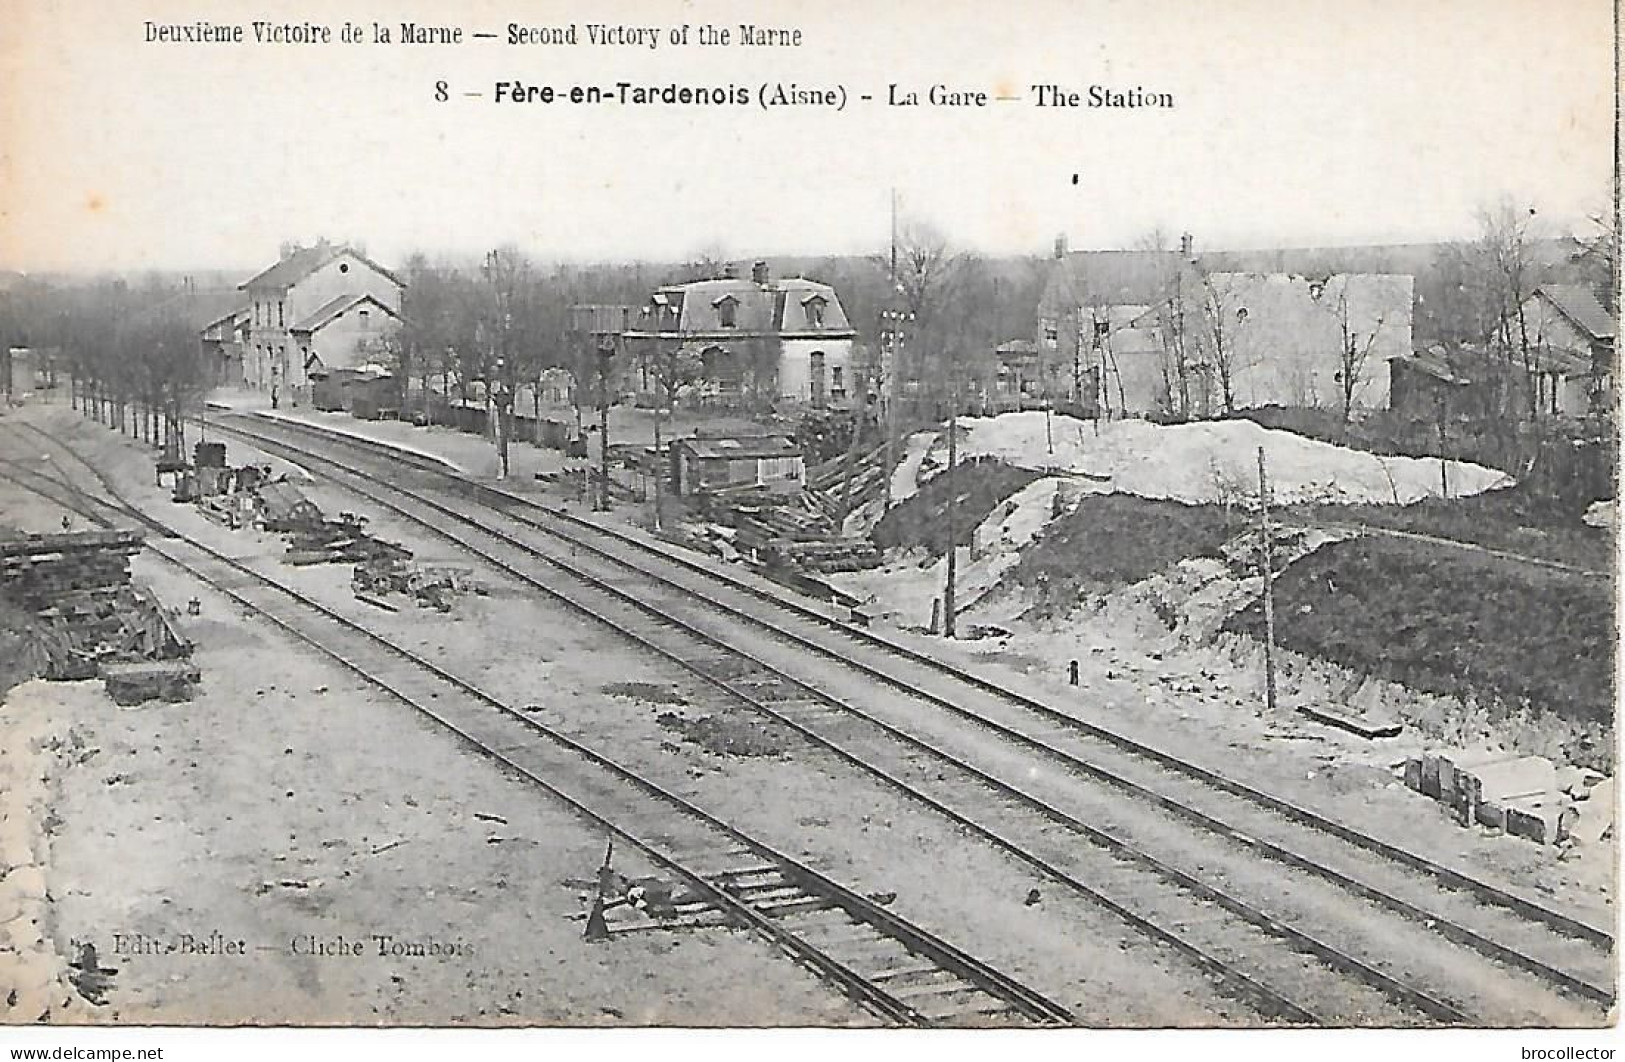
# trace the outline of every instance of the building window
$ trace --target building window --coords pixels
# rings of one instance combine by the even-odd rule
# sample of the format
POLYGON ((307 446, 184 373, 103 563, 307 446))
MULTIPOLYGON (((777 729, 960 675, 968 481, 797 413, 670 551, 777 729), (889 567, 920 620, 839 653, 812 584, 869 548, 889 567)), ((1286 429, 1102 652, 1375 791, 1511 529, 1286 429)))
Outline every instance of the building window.
POLYGON ((358 311, 359 315, 361 328, 365 330, 369 327, 369 311, 364 309, 358 311))
POLYGON ((277 305, 278 311, 277 317, 278 321, 278 327, 283 327, 285 324, 285 316, 284 318, 285 304, 280 299, 277 305))
POLYGON ((337 270, 342 274, 347 274, 349 271, 349 267, 348 263, 340 263, 337 270))
POLYGON ((824 320, 825 300, 820 297, 815 297, 806 302, 806 316, 809 327, 818 328, 823 327, 824 320))
POLYGON ((737 301, 731 296, 727 296, 716 304, 719 326, 725 328, 736 328, 736 317, 737 301))

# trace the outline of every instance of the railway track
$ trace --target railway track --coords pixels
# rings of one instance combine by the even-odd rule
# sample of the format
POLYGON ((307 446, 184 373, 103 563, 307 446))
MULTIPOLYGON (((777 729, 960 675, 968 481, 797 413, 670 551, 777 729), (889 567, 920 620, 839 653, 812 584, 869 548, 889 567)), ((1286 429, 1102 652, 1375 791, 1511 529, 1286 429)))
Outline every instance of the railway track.
POLYGON ((0 476, 102 524, 130 520, 158 534, 146 546, 165 561, 211 587, 292 638, 451 732, 479 754, 501 764, 688 885, 693 898, 678 909, 688 919, 710 912, 762 936, 881 1019, 902 1025, 981 1024, 1060 1025, 1072 1021, 1067 1009, 928 931, 731 825, 596 750, 528 716, 466 679, 200 542, 182 536, 124 499, 93 466, 86 464, 101 494, 3 459, 0 476))
MULTIPOLYGON (((1450 1024, 1542 1024, 1552 1012, 1529 1004, 1527 994, 1552 989, 1590 1005, 1611 1003, 1611 958, 1601 932, 1452 872, 1395 858, 1382 844, 1303 812, 1283 815, 1280 801, 1157 759, 1101 766, 1101 748, 1067 747, 1083 737, 1123 757, 1137 752, 1098 738, 1074 719, 1043 718, 1041 726, 963 707, 928 684, 873 666, 862 666, 864 680, 878 680, 998 735, 1002 741, 1065 765, 1067 785, 1021 787, 1005 779, 1022 776, 1018 760, 1001 777, 977 765, 990 757, 985 747, 953 751, 954 727, 923 733, 910 712, 883 718, 767 659, 738 651, 739 632, 680 618, 703 601, 706 619, 740 614, 737 600, 717 600, 716 590, 672 578, 672 570, 724 585, 779 613, 799 611, 768 593, 686 561, 651 567, 645 543, 482 486, 475 493, 517 522, 568 544, 569 556, 533 546, 412 491, 336 461, 317 457, 359 493, 445 536, 556 597, 566 597, 533 573, 536 560, 592 589, 599 599, 570 601, 734 696, 1088 897, 1221 979, 1266 1014, 1320 1024, 1366 1024, 1414 1020, 1450 1024), (1284 819, 1355 850, 1339 862, 1273 841, 1258 816, 1284 819), (1272 887, 1251 881, 1245 899, 1212 883, 1256 876, 1260 856, 1291 873, 1272 887), (1461 985, 1463 950, 1483 960, 1488 973, 1452 997, 1414 985, 1461 985), (1085 840, 1109 861, 1081 863, 1076 849, 1044 837, 1057 826, 1085 840), (1511 929, 1485 926, 1484 908, 1496 905, 1527 917, 1511 929), (1368 858, 1374 851, 1398 867, 1380 886, 1372 884, 1368 858), (1076 780, 1081 777, 1117 796, 1079 801, 1076 780), (613 566, 636 578, 636 594, 615 588, 613 566), (1336 943, 1315 934, 1323 920, 1342 923, 1336 943), (929 755, 936 778, 925 777, 909 760, 929 755), (1123 813, 1123 795, 1160 814, 1123 813), (473 547, 466 537, 471 528, 498 546, 473 547), (602 564, 595 575, 578 556, 583 548, 602 564)), ((853 666, 848 655, 745 611, 784 644, 853 666)), ((259 431, 243 435, 310 459, 309 450, 259 431)), ((1558 1007, 1565 1021, 1597 1020, 1595 1011, 1558 1007)), ((822 615, 799 609, 844 639, 852 635, 822 615)), ((326 445, 364 445, 318 433, 326 445)))

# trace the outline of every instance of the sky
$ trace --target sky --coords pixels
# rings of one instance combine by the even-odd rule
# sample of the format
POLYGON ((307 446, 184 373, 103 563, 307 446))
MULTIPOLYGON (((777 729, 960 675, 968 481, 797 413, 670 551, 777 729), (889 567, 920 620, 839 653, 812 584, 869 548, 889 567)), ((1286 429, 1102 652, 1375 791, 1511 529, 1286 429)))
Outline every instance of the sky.
POLYGON ((905 216, 930 221, 957 247, 992 254, 1047 254, 1061 232, 1073 248, 1134 246, 1155 228, 1214 249, 1471 238, 1478 210, 1505 197, 1537 209, 1542 225, 1566 232, 1607 206, 1613 166, 1612 11, 1606 0, 1226 0, 999 0, 674 2, 559 0, 5 0, 0 43, 0 267, 28 270, 251 269, 275 257, 280 243, 325 237, 362 243, 377 260, 396 265, 413 251, 463 256, 510 243, 544 260, 604 261, 872 253, 886 246, 893 187, 905 216), (494 102, 497 81, 564 87, 618 82, 744 87, 748 106, 577 106, 494 102), (1037 108, 1033 85, 1172 93, 1173 109, 1037 108), (461 45, 347 44, 336 39, 347 19, 366 29, 409 21, 463 28, 461 45), (700 46, 698 27, 745 23, 801 30, 801 47, 700 46), (148 22, 242 24, 247 44, 148 43, 148 22), (846 93, 845 109, 758 106, 755 96, 768 81, 846 93), (982 107, 887 106, 890 86, 924 97, 931 86, 1019 98, 982 107), (327 45, 252 44, 252 21, 324 23, 336 38, 327 45), (657 27, 659 47, 590 44, 587 25, 657 27), (507 24, 577 29, 576 45, 509 45, 507 24), (670 43, 671 30, 688 26, 688 45, 670 43))

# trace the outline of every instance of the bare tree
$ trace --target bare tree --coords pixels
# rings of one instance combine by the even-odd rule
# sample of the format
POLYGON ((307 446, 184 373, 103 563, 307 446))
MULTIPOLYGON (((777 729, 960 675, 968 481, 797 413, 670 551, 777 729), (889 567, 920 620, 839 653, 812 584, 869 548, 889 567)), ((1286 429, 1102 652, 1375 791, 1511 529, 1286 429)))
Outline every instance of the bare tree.
POLYGON ((480 346, 490 352, 479 373, 485 384, 487 410, 493 411, 501 477, 506 479, 510 471, 509 445, 512 434, 512 411, 519 379, 531 377, 528 365, 530 346, 524 342, 527 320, 531 316, 534 304, 532 267, 527 257, 511 245, 488 252, 482 266, 483 291, 479 303, 479 321, 484 341, 480 346))
POLYGON ((1354 277, 1346 275, 1336 278, 1329 278, 1324 282, 1329 285, 1334 279, 1339 281, 1335 295, 1330 305, 1338 329, 1339 351, 1339 366, 1336 377, 1341 399, 1341 429, 1345 436, 1352 417, 1355 400, 1368 384, 1367 368, 1371 353, 1385 324, 1385 317, 1378 313, 1368 333, 1358 330, 1350 309, 1350 291, 1354 277))
POLYGON ((942 312, 949 303, 954 283, 966 259, 953 250, 944 234, 932 224, 916 219, 905 219, 899 228, 894 267, 889 257, 876 259, 892 276, 895 302, 911 323, 910 334, 900 348, 910 353, 909 366, 894 366, 893 373, 903 372, 902 378, 922 379, 944 357, 942 312))
POLYGON ((697 281, 721 278, 732 265, 719 244, 709 244, 696 251, 683 266, 683 281, 697 281))
POLYGON ((1233 305, 1234 300, 1225 286, 1215 283, 1212 274, 1199 269, 1196 280, 1202 331, 1201 342, 1205 350, 1205 361, 1216 376, 1223 412, 1227 416, 1235 412, 1234 379, 1236 352, 1236 329, 1245 318, 1246 308, 1233 305))
POLYGON ((1512 372, 1508 374, 1523 394, 1518 397, 1525 406, 1531 422, 1538 422, 1541 413, 1537 385, 1539 369, 1536 346, 1532 341, 1526 305, 1539 280, 1537 266, 1529 252, 1536 209, 1519 207, 1509 198, 1479 212, 1480 236, 1477 247, 1486 278, 1494 322, 1491 345, 1512 372))
POLYGON ((1576 237, 1580 250, 1577 259, 1585 273, 1588 284, 1592 289, 1600 291, 1602 304, 1612 313, 1617 312, 1620 277, 1620 263, 1619 259, 1620 239, 1619 217, 1615 204, 1611 203, 1603 210, 1589 216, 1590 230, 1576 237))
POLYGON ((660 333, 675 332, 677 327, 675 309, 664 304, 653 304, 643 309, 644 327, 656 335, 644 342, 639 354, 644 371, 653 382, 656 394, 654 433, 654 504, 654 525, 657 530, 663 526, 664 418, 676 406, 681 390, 702 379, 706 370, 701 356, 691 347, 674 338, 666 338, 660 333))

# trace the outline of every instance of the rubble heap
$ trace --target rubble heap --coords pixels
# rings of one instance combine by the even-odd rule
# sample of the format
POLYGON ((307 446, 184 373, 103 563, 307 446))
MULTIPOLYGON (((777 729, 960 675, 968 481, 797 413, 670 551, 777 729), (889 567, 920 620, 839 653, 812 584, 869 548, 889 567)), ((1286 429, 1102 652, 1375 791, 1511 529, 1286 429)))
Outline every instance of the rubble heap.
POLYGON ((248 525, 289 536, 284 562, 295 565, 362 562, 376 559, 409 560, 410 552, 394 544, 371 537, 364 532, 365 519, 352 513, 341 513, 337 519, 326 519, 319 506, 284 477, 273 477, 270 466, 249 464, 238 467, 228 466, 225 442, 198 442, 194 448, 194 464, 177 473, 173 498, 178 502, 193 502, 204 516, 233 530, 248 525))
POLYGON ((419 566, 404 558, 386 555, 363 561, 355 566, 352 575, 352 589, 357 598, 392 610, 391 595, 399 594, 415 602, 418 607, 435 609, 446 614, 451 611, 456 597, 464 593, 487 594, 488 588, 472 576, 471 568, 419 566))
POLYGON ((132 583, 128 558, 140 550, 142 539, 138 532, 117 530, 17 537, 0 540, 0 590, 11 604, 32 616, 31 651, 46 679, 73 680, 102 677, 115 701, 134 705, 152 699, 187 700, 200 676, 190 659, 192 647, 151 592, 132 583))
POLYGON ((750 486, 719 489, 704 496, 709 518, 737 529, 733 542, 735 548, 768 563, 783 563, 811 572, 851 571, 876 567, 881 563, 881 553, 871 540, 840 535, 838 503, 822 492, 811 490, 784 492, 750 486))
POLYGON ((282 530, 289 536, 283 563, 300 566, 327 563, 353 563, 377 560, 405 562, 411 558, 411 552, 403 547, 369 536, 364 530, 365 518, 351 513, 341 513, 337 519, 326 519, 316 509, 313 517, 308 516, 295 521, 280 523, 276 530, 282 530))
POLYGON ((1514 756, 1501 749, 1433 750, 1405 762, 1405 785, 1448 806, 1463 825, 1477 824, 1544 844, 1596 844, 1613 831, 1615 807, 1614 780, 1580 767, 1560 766, 1541 756, 1514 756))

